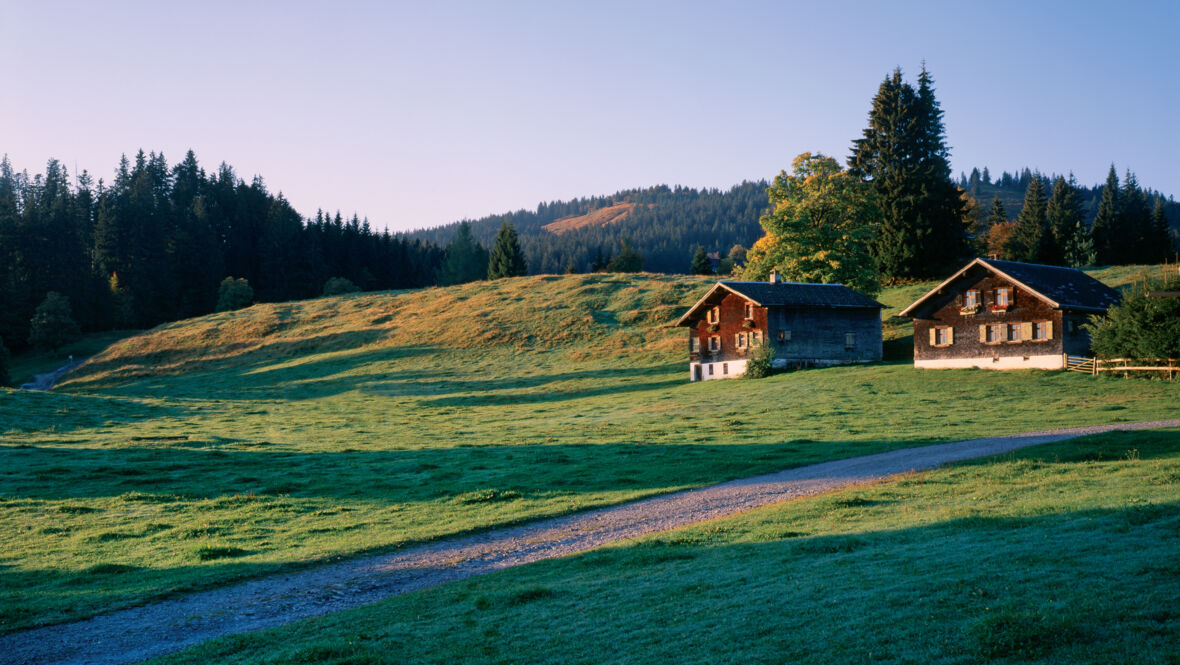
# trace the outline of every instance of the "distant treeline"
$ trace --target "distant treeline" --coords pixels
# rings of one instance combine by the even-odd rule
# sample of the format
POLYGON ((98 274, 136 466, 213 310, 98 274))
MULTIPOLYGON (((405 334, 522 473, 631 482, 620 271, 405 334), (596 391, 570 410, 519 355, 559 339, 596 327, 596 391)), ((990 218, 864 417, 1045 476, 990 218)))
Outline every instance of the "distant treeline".
MULTIPOLYGON (((960 172, 957 184, 980 204, 978 215, 980 220, 984 219, 988 211, 988 207, 995 197, 999 197, 1011 219, 1015 219, 1021 209, 1027 190, 1034 177, 1050 187, 1059 174, 1044 174, 1026 167, 1012 173, 1003 170, 998 177, 993 177, 988 168, 973 168, 970 173, 960 172)), ((1104 184, 1089 186, 1075 184, 1074 188, 1080 200, 1087 224, 1092 224, 1096 216, 1104 184)), ((1156 199, 1162 200, 1164 209, 1176 236, 1180 237, 1180 203, 1155 190, 1148 188, 1141 191, 1152 207, 1156 199)))
MULTIPOLYGON (((485 248, 490 246, 501 224, 506 221, 515 227, 531 274, 586 272, 603 265, 621 251, 623 240, 643 258, 643 269, 650 272, 689 273, 694 250, 700 245, 723 256, 735 245, 749 246, 763 234, 758 219, 769 208, 765 181, 743 183, 726 190, 661 186, 621 191, 611 195, 540 204, 535 211, 523 210, 468 221, 473 237, 485 248), (620 203, 636 203, 626 219, 608 225, 583 228, 556 234, 541 228, 546 224, 568 217, 577 216, 620 203)), ((453 239, 461 221, 443 226, 414 232, 410 236, 444 247, 453 239)))
POLYGON ((132 163, 124 157, 109 185, 83 172, 74 179, 58 161, 50 161, 44 174, 15 173, 6 157, 0 164, 0 339, 10 348, 26 347, 33 313, 51 290, 67 296, 78 324, 85 330, 149 326, 215 311, 220 283, 227 276, 247 279, 259 301, 278 301, 319 296, 329 278, 345 277, 363 289, 409 288, 430 284, 444 253, 434 245, 420 240, 372 230, 367 221, 317 212, 313 219, 304 219, 282 196, 269 193, 259 177, 247 185, 224 163, 210 176, 201 168, 191 150, 182 162, 170 167, 162 154, 139 152, 132 163))

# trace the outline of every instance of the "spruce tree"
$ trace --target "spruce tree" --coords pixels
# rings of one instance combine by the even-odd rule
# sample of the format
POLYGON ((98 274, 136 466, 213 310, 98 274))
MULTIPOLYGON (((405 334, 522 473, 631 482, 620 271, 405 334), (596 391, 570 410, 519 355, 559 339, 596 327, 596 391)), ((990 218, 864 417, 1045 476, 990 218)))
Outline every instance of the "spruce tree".
POLYGON ((459 226, 454 237, 446 249, 446 258, 439 271, 437 280, 440 285, 460 284, 487 278, 489 273, 489 254, 473 237, 469 223, 464 221, 459 226))
POLYGON ((994 197, 984 224, 987 230, 986 246, 989 254, 997 258, 1005 259, 1009 258, 1009 246, 1014 225, 1009 221, 1007 211, 997 193, 994 197))
POLYGON ((1014 260, 1038 263, 1045 261, 1049 244, 1049 237, 1047 226, 1046 202, 1043 188, 1039 176, 1032 176, 1029 182, 1022 208, 1017 218, 1013 235, 1010 242, 1010 255, 1014 260))
POLYGON ((505 220, 501 225, 490 254, 487 275, 490 280, 498 279, 504 277, 522 276, 527 274, 527 265, 519 244, 519 240, 513 226, 505 220))
POLYGON ((1174 255, 1174 247, 1164 206, 1164 199, 1160 196, 1156 196, 1151 216, 1150 233, 1148 247, 1154 250, 1154 255, 1147 257, 1149 263, 1156 263, 1171 260, 1174 255))
POLYGON ((619 272, 623 273, 638 272, 642 271, 644 266, 644 260, 641 254, 633 249, 628 239, 624 238, 621 242, 621 246, 619 254, 610 260, 606 268, 608 272, 619 272))
POLYGON ((1064 177, 1058 176, 1054 182, 1052 194, 1047 206, 1047 219, 1049 234, 1052 240, 1051 255, 1046 258, 1046 262, 1056 265, 1066 265, 1077 266, 1082 259, 1080 252, 1082 238, 1077 237, 1079 232, 1085 229, 1083 222, 1084 216, 1076 186, 1076 181, 1071 172, 1068 182, 1064 177))
POLYGON ((917 90, 903 81, 900 69, 896 69, 880 86, 869 115, 869 124, 861 139, 856 140, 848 163, 852 173, 871 182, 877 194, 884 217, 872 250, 884 278, 936 276, 956 266, 969 251, 964 201, 952 179, 941 108, 934 95, 933 80, 923 66, 917 90))
POLYGON ((711 263, 703 246, 697 246, 691 262, 691 274, 698 275, 709 275, 713 274, 711 263))
POLYGON ((1103 187, 1095 219, 1092 224, 1091 231, 1096 261, 1100 265, 1120 264, 1123 260, 1120 220, 1119 183, 1113 163, 1110 168, 1106 182, 1103 187))
POLYGON ((1124 243, 1120 263, 1151 263, 1158 255, 1158 248, 1149 246, 1152 240, 1151 225, 1151 212, 1145 194, 1139 186, 1135 175, 1128 170, 1119 195, 1119 227, 1124 231, 1120 235, 1124 243))

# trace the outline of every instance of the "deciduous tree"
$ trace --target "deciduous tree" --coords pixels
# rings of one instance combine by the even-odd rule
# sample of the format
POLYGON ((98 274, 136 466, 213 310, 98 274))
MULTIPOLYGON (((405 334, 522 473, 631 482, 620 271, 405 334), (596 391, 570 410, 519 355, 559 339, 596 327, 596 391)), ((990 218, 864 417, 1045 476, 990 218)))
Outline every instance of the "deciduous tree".
POLYGON ((780 172, 767 192, 773 209, 760 220, 766 233, 748 252, 744 278, 763 281, 774 267, 787 279, 802 282, 840 283, 869 294, 876 293, 880 287, 878 270, 870 250, 874 234, 882 221, 873 187, 846 171, 841 170, 835 159, 821 154, 803 153, 793 160, 792 173, 780 172))
POLYGON ((74 319, 68 298, 52 290, 46 295, 45 299, 37 308, 31 321, 29 343, 35 347, 51 349, 55 353, 64 345, 77 340, 80 336, 80 330, 74 319))

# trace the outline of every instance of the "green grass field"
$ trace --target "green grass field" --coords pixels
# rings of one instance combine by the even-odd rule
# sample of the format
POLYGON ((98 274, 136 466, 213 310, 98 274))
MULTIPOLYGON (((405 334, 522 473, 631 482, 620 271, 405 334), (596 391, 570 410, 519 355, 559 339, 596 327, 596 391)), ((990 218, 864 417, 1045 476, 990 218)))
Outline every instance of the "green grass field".
MULTIPOLYGON (((704 291, 709 279, 685 277, 591 275, 529 278, 411 292, 354 295, 256 307, 167 325, 114 344, 52 393, 0 392, 0 632, 66 620, 251 576, 425 540, 598 506, 782 468, 908 446, 1053 427, 1174 417, 1180 385, 1045 372, 916 371, 905 361, 789 373, 758 381, 687 382, 684 332, 669 324, 704 291)), ((912 294, 899 289, 880 296, 892 309, 907 305, 912 294)), ((905 342, 907 324, 896 324, 892 336, 905 342)))
POLYGON ((547 561, 397 597, 378 604, 252 635, 217 640, 153 663, 295 664, 492 663, 966 663, 995 662, 1167 664, 1180 658, 1180 488, 1180 429, 1147 433, 1118 433, 1059 443, 771 507, 566 558, 547 561))

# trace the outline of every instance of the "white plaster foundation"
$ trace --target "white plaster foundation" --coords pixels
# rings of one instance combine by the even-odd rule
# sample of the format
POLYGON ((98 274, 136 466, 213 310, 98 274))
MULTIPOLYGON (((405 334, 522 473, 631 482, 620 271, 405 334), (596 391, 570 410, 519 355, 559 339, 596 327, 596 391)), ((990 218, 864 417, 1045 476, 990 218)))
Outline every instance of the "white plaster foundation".
POLYGON ((747 360, 731 360, 723 362, 699 363, 690 363, 690 381, 732 378, 737 378, 745 373, 747 360), (696 378, 699 367, 700 379, 696 378))
POLYGON ((941 369, 956 368, 975 368, 1000 370, 1017 369, 1045 369, 1049 370, 1062 369, 1064 363, 1063 356, 1059 354, 1050 355, 1010 356, 974 358, 939 359, 915 360, 915 368, 941 369))

